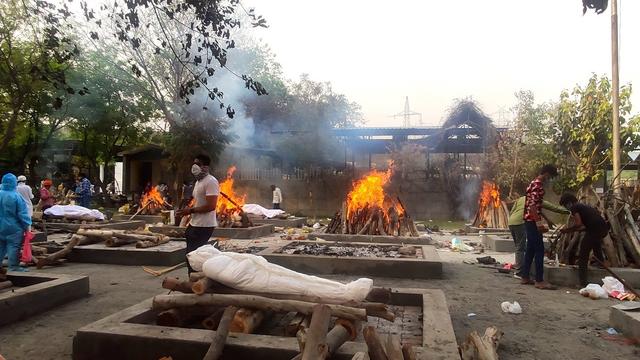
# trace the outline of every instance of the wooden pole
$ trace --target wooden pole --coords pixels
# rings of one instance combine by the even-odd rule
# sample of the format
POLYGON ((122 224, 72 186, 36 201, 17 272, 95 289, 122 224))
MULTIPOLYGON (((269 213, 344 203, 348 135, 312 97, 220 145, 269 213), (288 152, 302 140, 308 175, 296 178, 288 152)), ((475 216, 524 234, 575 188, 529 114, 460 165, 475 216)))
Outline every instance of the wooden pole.
POLYGON ((371 360, 389 360, 382 344, 382 342, 374 327, 372 326, 368 326, 363 330, 363 335, 368 348, 368 353, 371 360))
POLYGON ((327 343, 327 336, 328 328, 331 317, 331 310, 328 305, 322 304, 318 304, 313 307, 313 310, 311 320, 305 346, 302 355, 302 360, 312 360, 325 359, 328 355, 329 351, 327 343))
POLYGON ((616 198, 621 198, 621 154, 620 133, 619 110, 619 87, 618 34, 618 0, 611 0, 611 51, 612 73, 612 118, 613 126, 612 130, 613 146, 613 167, 614 181, 613 185, 616 198))
POLYGON ((386 351, 387 355, 390 360, 403 360, 403 356, 402 347, 399 336, 398 335, 394 335, 388 334, 386 341, 386 351))
MULTIPOLYGON (((312 314, 314 303, 292 300, 277 300, 259 296, 232 294, 205 294, 200 296, 193 294, 173 294, 171 295, 158 295, 153 298, 152 308, 156 310, 163 310, 176 307, 207 306, 227 306, 234 305, 240 307, 252 308, 277 312, 300 312, 306 314, 312 314)), ((367 317, 366 310, 338 305, 329 305, 333 316, 344 318, 350 320, 366 320, 367 317)))
POLYGON ((215 333, 211 344, 208 350, 203 359, 204 360, 215 360, 219 359, 222 354, 226 341, 229 331, 229 327, 234 316, 238 308, 234 306, 228 306, 225 310, 215 333))

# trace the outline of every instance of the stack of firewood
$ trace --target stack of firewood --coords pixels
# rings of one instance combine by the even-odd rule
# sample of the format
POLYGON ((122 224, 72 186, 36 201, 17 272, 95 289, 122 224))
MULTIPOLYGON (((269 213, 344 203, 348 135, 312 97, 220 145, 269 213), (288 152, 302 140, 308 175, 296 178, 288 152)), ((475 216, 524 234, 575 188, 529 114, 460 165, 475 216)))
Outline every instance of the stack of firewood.
MULTIPOLYGON (((604 256, 608 260, 611 267, 640 267, 640 231, 636 222, 633 218, 628 204, 619 206, 606 208, 604 212, 611 228, 609 234, 603 240, 602 244, 604 256)), ((559 261, 564 264, 575 264, 584 235, 583 231, 573 233, 560 235, 552 247, 552 251, 557 253, 559 261)), ((570 217, 568 226, 572 226, 570 217)))
POLYGON ((367 205, 354 211, 347 216, 348 212, 348 207, 347 202, 344 202, 340 211, 336 212, 325 231, 326 233, 341 234, 374 235, 413 236, 420 236, 412 218, 399 200, 402 211, 398 211, 395 207, 391 206, 385 213, 380 207, 367 205))
POLYGON ((8 279, 6 274, 6 270, 0 266, 0 292, 1 290, 10 289, 12 286, 13 288, 13 283, 9 280, 8 279))
MULTIPOLYGON (((216 210, 216 218, 218 223, 218 227, 229 228, 243 228, 252 227, 253 223, 247 214, 241 208, 235 207, 228 208, 224 206, 216 210)), ((191 215, 187 215, 182 217, 179 223, 179 227, 186 227, 189 223, 191 215)))
MULTIPOLYGON (((49 265, 56 265, 71 252, 75 246, 93 244, 103 242, 108 247, 116 247, 135 243, 136 248, 147 248, 157 246, 169 242, 170 238, 168 236, 143 230, 111 230, 83 229, 81 228, 72 236, 64 248, 54 253, 36 257, 36 265, 38 269, 49 265)), ((34 255, 39 252, 38 247, 32 245, 32 251, 34 255)))
POLYGON ((508 224, 509 212, 504 201, 500 201, 500 205, 495 207, 493 203, 486 206, 479 206, 472 223, 473 227, 481 228, 502 229, 508 229, 508 224))
MULTIPOLYGON (((209 279, 202 273, 192 273, 188 282, 169 277, 164 279, 162 287, 182 294, 159 295, 153 298, 152 309, 158 312, 157 323, 162 326, 189 327, 199 324, 204 328, 217 331, 205 359, 218 359, 221 355, 229 332, 253 333, 271 316, 276 313, 291 313, 292 318, 284 330, 286 336, 297 337, 300 353, 293 359, 323 359, 330 358, 342 344, 356 338, 368 316, 394 321, 395 316, 385 304, 389 301, 390 295, 389 289, 376 288, 371 291, 364 302, 352 302, 340 303, 330 298, 268 293, 249 293, 228 287, 209 279)), ((370 359, 415 359, 414 351, 410 345, 402 346, 398 336, 390 336, 383 341, 372 326, 365 326, 363 332, 370 359)), ((358 353, 353 359, 364 359, 365 353, 358 353)))

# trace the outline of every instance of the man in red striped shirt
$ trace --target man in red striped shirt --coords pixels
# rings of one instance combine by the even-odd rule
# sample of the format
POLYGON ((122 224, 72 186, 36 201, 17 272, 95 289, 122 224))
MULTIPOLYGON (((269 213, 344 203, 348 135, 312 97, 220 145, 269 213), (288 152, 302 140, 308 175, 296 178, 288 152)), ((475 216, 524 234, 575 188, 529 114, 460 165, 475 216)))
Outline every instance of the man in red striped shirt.
POLYGON ((544 281, 543 273, 544 271, 544 246, 542 233, 548 230, 543 222, 542 215, 542 207, 543 199, 545 194, 544 185, 548 180, 558 175, 556 166, 548 164, 542 167, 537 177, 531 182, 526 191, 525 209, 524 214, 525 226, 527 237, 527 245, 524 262, 521 273, 522 275, 522 284, 534 284, 529 278, 530 270, 532 262, 535 258, 535 287, 541 289, 554 289, 554 287, 544 281))

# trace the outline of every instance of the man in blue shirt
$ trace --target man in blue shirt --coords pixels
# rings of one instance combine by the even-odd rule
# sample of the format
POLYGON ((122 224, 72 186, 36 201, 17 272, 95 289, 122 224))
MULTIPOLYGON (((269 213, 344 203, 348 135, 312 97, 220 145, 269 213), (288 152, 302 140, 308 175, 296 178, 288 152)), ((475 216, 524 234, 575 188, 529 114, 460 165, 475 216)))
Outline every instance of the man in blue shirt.
POLYGON ((79 175, 79 184, 76 190, 76 192, 79 197, 78 205, 86 208, 90 208, 91 199, 92 195, 91 186, 92 186, 90 182, 87 178, 85 174, 81 172, 79 175))

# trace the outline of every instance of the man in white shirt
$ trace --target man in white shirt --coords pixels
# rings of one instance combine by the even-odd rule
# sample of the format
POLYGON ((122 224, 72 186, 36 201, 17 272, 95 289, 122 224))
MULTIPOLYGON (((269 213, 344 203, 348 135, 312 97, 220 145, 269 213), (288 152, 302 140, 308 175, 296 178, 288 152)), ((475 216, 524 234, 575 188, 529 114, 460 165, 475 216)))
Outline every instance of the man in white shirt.
POLYGON ((273 209, 281 209, 280 205, 282 201, 282 194, 280 188, 276 187, 275 185, 271 185, 272 195, 273 193, 273 199, 272 204, 273 202, 273 209))
MULTIPOLYGON (((190 221, 185 232, 185 236, 187 245, 186 250, 188 253, 206 244, 210 238, 217 223, 216 215, 215 211, 218 197, 220 193, 218 180, 209 173, 209 166, 211 161, 208 155, 201 154, 196 157, 192 165, 191 172, 197 180, 193 189, 193 197, 195 202, 193 207, 182 209, 177 212, 178 216, 191 216, 190 221)), ((188 271, 190 273, 194 271, 187 261, 188 271)))
POLYGON ((24 175, 20 175, 17 179, 18 183, 16 190, 21 196, 24 200, 26 204, 29 216, 29 217, 33 217, 33 204, 32 200, 34 197, 32 190, 30 186, 26 184, 27 179, 24 175))

